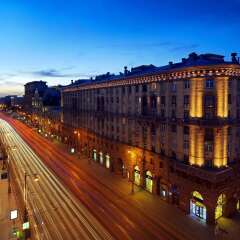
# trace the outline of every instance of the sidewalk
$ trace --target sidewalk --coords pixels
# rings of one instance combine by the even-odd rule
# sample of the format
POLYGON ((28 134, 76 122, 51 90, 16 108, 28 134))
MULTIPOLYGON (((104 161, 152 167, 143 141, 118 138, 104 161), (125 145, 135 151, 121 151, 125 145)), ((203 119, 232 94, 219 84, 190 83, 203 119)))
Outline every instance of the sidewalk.
MULTIPOLYGON (((90 176, 109 188, 117 194, 121 196, 121 200, 128 201, 130 206, 133 206, 164 228, 166 230, 173 232, 182 239, 205 240, 214 240, 212 239, 221 240, 238 240, 240 235, 240 214, 230 219, 225 218, 223 217, 218 220, 218 224, 221 230, 215 237, 214 231, 215 227, 207 225, 192 217, 187 215, 175 206, 168 203, 163 200, 161 200, 159 196, 153 195, 136 186, 134 187, 135 193, 131 195, 131 183, 129 183, 127 179, 110 172, 109 170, 91 160, 91 164, 86 157, 82 155, 77 157, 75 154, 75 159, 78 167, 82 169, 90 176)), ((69 152, 66 146, 60 143, 56 143, 62 148, 69 152)))
MULTIPOLYGON (((0 240, 17 239, 17 237, 13 237, 12 231, 15 226, 17 229, 21 229, 21 223, 18 215, 18 218, 17 218, 14 223, 13 220, 10 220, 10 211, 13 210, 17 209, 16 201, 14 197, 14 193, 8 193, 8 180, 6 179, 0 179, 0 240)), ((0 170, 0 174, 1 172, 3 170, 0 170)))

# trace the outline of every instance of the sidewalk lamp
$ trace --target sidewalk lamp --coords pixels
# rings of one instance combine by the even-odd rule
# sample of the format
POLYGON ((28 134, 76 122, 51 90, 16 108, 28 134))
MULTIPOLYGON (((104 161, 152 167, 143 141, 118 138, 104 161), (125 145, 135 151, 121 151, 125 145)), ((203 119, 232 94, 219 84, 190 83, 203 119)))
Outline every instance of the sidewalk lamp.
POLYGON ((127 152, 129 155, 131 160, 131 164, 133 167, 132 171, 132 175, 131 179, 132 177, 131 186, 131 193, 134 194, 134 165, 136 165, 136 153, 130 150, 127 151, 127 152))

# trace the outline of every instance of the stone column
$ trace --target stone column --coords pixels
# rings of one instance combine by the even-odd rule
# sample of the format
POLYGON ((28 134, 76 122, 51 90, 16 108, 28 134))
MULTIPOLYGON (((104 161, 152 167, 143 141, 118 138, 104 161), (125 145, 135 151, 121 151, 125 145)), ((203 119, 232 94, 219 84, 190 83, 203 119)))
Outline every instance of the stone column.
POLYGON ((228 199, 226 203, 223 207, 223 216, 227 217, 231 217, 233 215, 237 212, 236 206, 237 204, 237 200, 235 198, 231 198, 229 199, 228 199))
POLYGON ((157 195, 157 191, 158 181, 158 177, 156 176, 154 176, 152 180, 153 182, 152 190, 152 194, 157 195))
POLYGON ((217 116, 220 117, 224 118, 228 117, 228 79, 230 78, 226 77, 217 77, 216 80, 216 86, 217 104, 217 116))
POLYGON ((213 206, 206 206, 207 210, 207 218, 206 222, 211 225, 215 224, 215 207, 213 206))
POLYGON ((227 128, 225 125, 225 127, 214 129, 214 166, 219 167, 226 166, 227 164, 227 128))
POLYGON ((193 78, 191 79, 190 98, 190 117, 196 117, 201 118, 203 115, 203 94, 204 78, 193 78))

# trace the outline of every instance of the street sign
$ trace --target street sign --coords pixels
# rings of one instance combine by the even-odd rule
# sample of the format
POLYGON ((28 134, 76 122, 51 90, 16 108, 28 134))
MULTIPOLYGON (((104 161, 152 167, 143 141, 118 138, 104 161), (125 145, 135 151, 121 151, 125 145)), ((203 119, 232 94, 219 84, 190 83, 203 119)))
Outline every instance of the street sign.
POLYGON ((30 225, 29 222, 24 222, 22 226, 23 230, 29 229, 30 225))
POLYGON ((18 215, 18 210, 11 210, 10 213, 10 220, 14 220, 17 219, 18 215))

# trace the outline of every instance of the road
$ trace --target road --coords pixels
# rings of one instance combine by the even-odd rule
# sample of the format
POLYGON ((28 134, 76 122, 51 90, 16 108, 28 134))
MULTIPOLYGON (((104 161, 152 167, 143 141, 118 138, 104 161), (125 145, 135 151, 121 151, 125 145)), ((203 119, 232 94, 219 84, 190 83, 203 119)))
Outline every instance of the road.
POLYGON ((108 232, 84 206, 73 194, 68 191, 54 174, 44 165, 40 159, 7 122, 0 119, 0 131, 1 137, 7 149, 13 171, 16 171, 14 175, 18 176, 17 181, 22 188, 22 193, 23 195, 24 177, 24 172, 30 175, 27 177, 28 211, 30 216, 34 215, 38 230, 38 239, 58 239, 62 240, 71 239, 93 239, 97 240, 114 239, 108 232), (36 182, 31 179, 31 175, 38 173, 39 181, 36 182))
POLYGON ((152 239, 171 240, 177 239, 174 234, 164 231, 158 223, 142 212, 133 205, 129 205, 129 202, 122 198, 119 194, 100 182, 94 177, 94 173, 90 176, 82 169, 77 166, 76 159, 47 139, 44 138, 22 123, 14 119, 8 117, 0 113, 0 117, 8 121, 8 123, 12 125, 18 133, 31 147, 46 165, 58 176, 68 189, 82 202, 110 233, 113 238, 121 240, 129 239, 144 240, 152 239))

